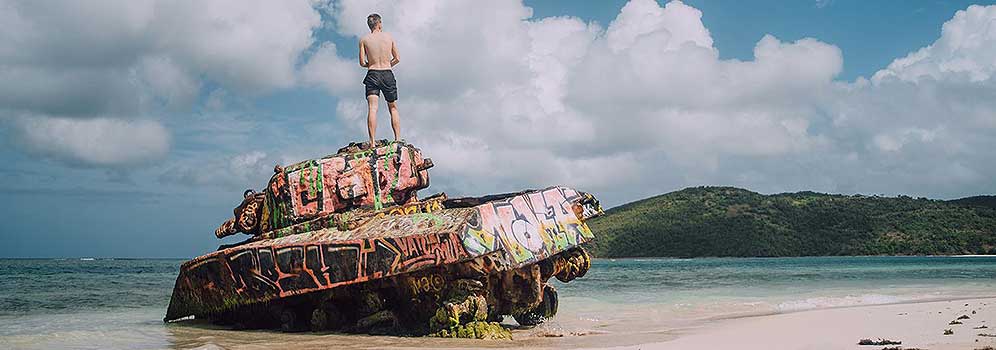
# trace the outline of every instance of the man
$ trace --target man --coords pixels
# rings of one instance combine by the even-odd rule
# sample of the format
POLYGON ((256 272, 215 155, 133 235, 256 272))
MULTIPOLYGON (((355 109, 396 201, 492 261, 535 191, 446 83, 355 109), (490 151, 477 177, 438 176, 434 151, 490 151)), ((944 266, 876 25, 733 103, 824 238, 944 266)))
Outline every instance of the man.
POLYGON ((368 109, 368 130, 370 142, 369 148, 375 147, 376 118, 379 94, 383 92, 384 97, 388 104, 395 141, 400 141, 400 135, 399 114, 397 106, 397 88, 395 79, 391 68, 399 63, 398 51, 393 39, 388 33, 383 32, 381 16, 377 14, 370 14, 366 20, 371 33, 361 39, 359 45, 359 65, 369 69, 363 82, 365 86, 368 109))

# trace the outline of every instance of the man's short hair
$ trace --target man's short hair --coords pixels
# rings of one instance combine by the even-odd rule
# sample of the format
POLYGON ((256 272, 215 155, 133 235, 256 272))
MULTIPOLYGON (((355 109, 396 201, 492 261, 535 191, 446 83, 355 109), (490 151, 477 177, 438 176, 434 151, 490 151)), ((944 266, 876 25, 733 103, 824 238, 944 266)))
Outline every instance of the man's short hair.
POLYGON ((367 22, 368 26, 372 31, 377 25, 377 24, 381 23, 381 17, 379 14, 373 13, 375 14, 372 14, 367 17, 367 22))

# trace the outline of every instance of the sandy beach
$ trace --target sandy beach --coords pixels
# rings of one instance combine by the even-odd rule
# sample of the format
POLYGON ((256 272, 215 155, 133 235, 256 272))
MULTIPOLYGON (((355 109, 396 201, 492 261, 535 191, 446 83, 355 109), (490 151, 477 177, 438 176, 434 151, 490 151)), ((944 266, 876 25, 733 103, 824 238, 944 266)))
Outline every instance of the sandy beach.
POLYGON ((710 349, 735 348, 739 350, 761 349, 880 349, 888 346, 857 345, 860 339, 885 339, 903 342, 899 346, 904 349, 974 349, 996 346, 996 330, 988 327, 996 327, 996 298, 938 301, 814 310, 807 311, 719 320, 704 323, 700 326, 682 331, 674 340, 624 347, 628 349, 710 349), (948 324, 963 316, 970 317, 959 321, 963 324, 948 324), (952 330, 953 334, 944 335, 946 329, 952 330), (994 336, 982 336, 978 334, 994 334, 994 336))
MULTIPOLYGON (((996 320, 996 298, 965 299, 823 309, 775 314, 706 319, 686 327, 663 330, 646 329, 630 332, 540 328, 514 330, 514 341, 493 341, 355 336, 343 335, 301 335, 291 343, 286 335, 250 332, 239 341, 216 343, 196 348, 203 349, 231 348, 260 349, 275 346, 309 349, 332 347, 394 349, 433 348, 461 349, 490 348, 566 349, 578 348, 597 349, 713 349, 764 350, 881 349, 885 348, 946 350, 983 349, 987 346, 996 346, 996 329, 990 328, 996 320), (900 345, 857 345, 861 339, 901 341, 900 345), (948 335, 943 334, 948 328, 954 333, 948 335), (948 324, 956 319, 963 324, 948 324)), ((195 343, 205 339, 190 339, 195 343)), ((181 342, 176 347, 185 348, 181 342)))

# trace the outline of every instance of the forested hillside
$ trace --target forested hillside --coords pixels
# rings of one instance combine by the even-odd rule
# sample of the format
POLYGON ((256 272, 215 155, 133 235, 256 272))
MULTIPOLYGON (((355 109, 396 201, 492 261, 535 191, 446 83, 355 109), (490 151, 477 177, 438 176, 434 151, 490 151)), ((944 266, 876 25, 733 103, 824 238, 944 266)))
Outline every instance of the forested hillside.
POLYGON ((996 197, 983 196, 947 201, 906 197, 850 196, 805 192, 765 195, 733 187, 697 187, 682 190, 612 208, 603 216, 590 220, 589 224, 598 238, 591 245, 593 254, 600 257, 641 257, 656 256, 679 257, 730 256, 912 255, 953 254, 996 254, 996 197))

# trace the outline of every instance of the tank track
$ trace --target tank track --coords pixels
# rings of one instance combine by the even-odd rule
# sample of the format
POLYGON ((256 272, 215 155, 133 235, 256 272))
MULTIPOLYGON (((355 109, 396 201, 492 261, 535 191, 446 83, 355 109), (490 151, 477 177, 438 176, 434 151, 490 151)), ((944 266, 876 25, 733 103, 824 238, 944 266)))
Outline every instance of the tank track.
POLYGON ((582 247, 576 247, 533 264, 510 270, 502 270, 492 255, 486 255, 468 261, 333 289, 237 307, 226 312, 195 316, 236 329, 276 329, 286 332, 336 332, 381 335, 450 337, 492 339, 511 339, 511 334, 507 327, 500 325, 505 316, 511 316, 522 326, 535 326, 556 315, 558 307, 557 290, 548 282, 551 277, 566 283, 583 276, 590 267, 590 256, 582 247))

